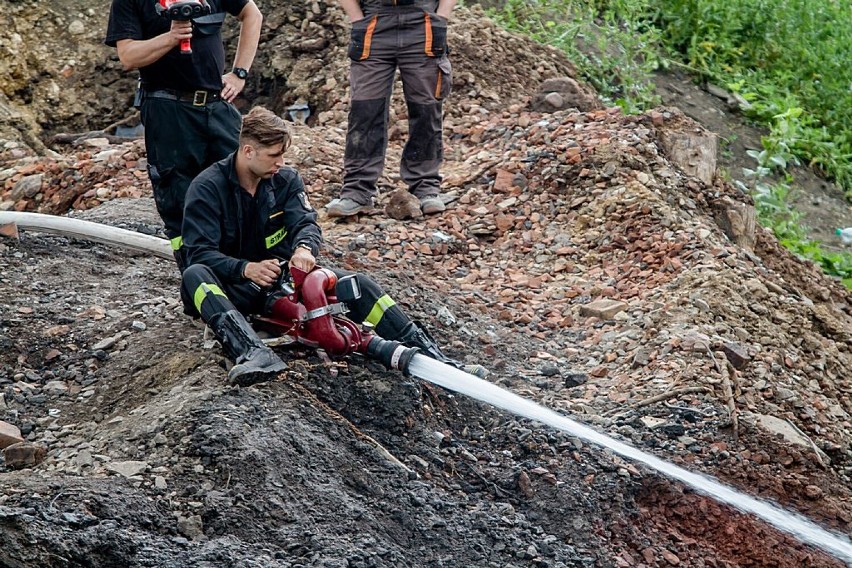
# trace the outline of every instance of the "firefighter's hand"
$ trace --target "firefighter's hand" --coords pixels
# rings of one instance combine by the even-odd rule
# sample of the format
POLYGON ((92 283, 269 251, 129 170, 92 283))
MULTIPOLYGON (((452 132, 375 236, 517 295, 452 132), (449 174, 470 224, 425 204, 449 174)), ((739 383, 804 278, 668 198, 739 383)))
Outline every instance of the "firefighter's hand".
POLYGON ((297 268, 307 273, 311 271, 316 266, 316 259, 310 251, 302 247, 297 247, 290 258, 289 263, 290 266, 297 268))
POLYGON ((231 102, 242 92, 246 81, 236 76, 232 71, 223 76, 223 87, 221 95, 224 100, 231 102))
POLYGON ((244 276, 248 279, 265 288, 274 284, 282 271, 276 259, 267 259, 259 262, 249 262, 244 269, 244 276))
POLYGON ((179 21, 173 20, 168 34, 172 42, 176 45, 180 44, 181 41, 191 39, 192 35, 192 21, 179 21))

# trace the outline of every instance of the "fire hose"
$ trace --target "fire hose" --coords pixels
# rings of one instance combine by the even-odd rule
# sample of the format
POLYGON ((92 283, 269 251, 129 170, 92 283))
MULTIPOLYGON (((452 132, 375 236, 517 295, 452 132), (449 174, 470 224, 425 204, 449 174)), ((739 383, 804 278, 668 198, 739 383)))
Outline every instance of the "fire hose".
MULTIPOLYGON (((254 325, 274 335, 288 335, 306 346, 322 349, 331 357, 341 357, 354 353, 360 353, 379 362, 389 369, 399 370, 407 375, 410 362, 418 350, 404 346, 397 342, 383 339, 344 316, 346 309, 341 302, 345 299, 355 299, 361 295, 354 278, 346 277, 339 289, 345 291, 346 298, 341 299, 334 296, 338 278, 330 270, 319 268, 307 273, 292 268, 293 286, 281 279, 275 288, 283 294, 273 303, 270 316, 253 318, 254 325)), ((88 221, 35 213, 0 211, 0 234, 14 237, 18 236, 18 228, 22 228, 88 240, 150 253, 162 258, 173 259, 173 253, 166 239, 88 221)))

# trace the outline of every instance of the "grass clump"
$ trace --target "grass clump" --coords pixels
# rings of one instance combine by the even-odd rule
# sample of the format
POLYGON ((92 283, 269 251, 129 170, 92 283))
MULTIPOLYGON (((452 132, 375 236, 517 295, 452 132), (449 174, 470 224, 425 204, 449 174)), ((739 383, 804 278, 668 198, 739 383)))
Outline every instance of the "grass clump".
POLYGON ((743 172, 750 181, 750 186, 737 182, 745 190, 750 192, 754 199, 758 219, 762 226, 770 228, 782 246, 799 256, 811 260, 820 266, 825 273, 839 278, 846 287, 852 289, 852 253, 847 252, 833 253, 826 251, 820 242, 807 237, 807 228, 802 221, 802 215, 789 206, 789 197, 792 190, 790 185, 791 177, 786 170, 789 164, 799 164, 793 149, 802 127, 797 121, 802 109, 794 108, 774 117, 775 124, 770 134, 762 138, 763 149, 759 151, 749 151, 749 155, 757 161, 755 170, 748 169, 743 172), (772 183, 766 181, 773 171, 782 175, 783 181, 772 183))
POLYGON ((659 33, 651 20, 653 13, 650 0, 579 1, 571 0, 507 0, 500 9, 488 9, 489 16, 505 28, 522 33, 541 43, 553 46, 563 51, 576 66, 582 79, 592 85, 606 102, 620 106, 625 112, 636 113, 658 103, 650 77, 659 65, 659 33))
POLYGON ((852 0, 659 0, 652 20, 659 29, 661 41, 671 57, 678 58, 703 79, 717 82, 738 93, 752 104, 747 113, 760 123, 772 127, 775 117, 792 109, 801 109, 799 118, 800 134, 790 148, 796 156, 835 179, 852 200, 852 67, 849 63, 852 52, 852 27, 849 20, 852 0))

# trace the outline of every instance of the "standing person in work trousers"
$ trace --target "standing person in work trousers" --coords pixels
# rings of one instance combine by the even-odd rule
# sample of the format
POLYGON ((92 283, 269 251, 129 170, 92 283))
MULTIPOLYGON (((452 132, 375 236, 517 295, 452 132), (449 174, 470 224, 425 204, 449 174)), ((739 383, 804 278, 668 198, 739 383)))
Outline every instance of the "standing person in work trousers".
MULTIPOLYGON (((227 356, 235 362, 228 375, 231 384, 248 385, 271 378, 286 369, 284 363, 257 335, 244 317, 249 314, 267 315, 271 304, 284 292, 267 292, 281 274, 280 260, 288 261, 289 265, 309 273, 314 268, 322 241, 321 230, 316 221, 317 215, 309 203, 303 182, 296 170, 284 166, 284 154, 291 141, 286 121, 263 107, 254 107, 244 118, 237 151, 203 171, 191 184, 187 196, 183 227, 184 240, 189 266, 183 273, 181 295, 188 312, 202 317, 222 344, 227 356)), ((369 322, 381 338, 399 341, 409 347, 418 347, 426 355, 461 368, 460 364, 445 357, 426 330, 411 321, 374 280, 362 274, 354 274, 361 290, 361 297, 345 303, 354 322, 369 322)), ((338 279, 354 273, 334 269, 338 279)), ((478 367, 469 371, 482 373, 478 367)))
POLYGON ((160 14, 157 0, 112 0, 105 44, 117 48, 119 58, 125 70, 140 69, 140 86, 135 104, 141 111, 141 118, 144 125, 149 177, 153 187, 155 202, 180 270, 186 266, 181 229, 186 191, 193 178, 206 167, 236 150, 241 120, 240 113, 231 103, 242 90, 255 56, 263 18, 253 0, 189 0, 188 4, 200 3, 209 5, 211 13, 188 21, 171 21, 160 14), (241 22, 239 40, 232 70, 225 74, 225 52, 220 31, 227 12, 241 22), (180 43, 190 39, 191 53, 184 52, 180 43))
POLYGON ((339 0, 352 25, 348 55, 350 59, 350 109, 344 161, 344 177, 340 197, 327 204, 327 212, 330 217, 347 217, 372 209, 377 190, 376 183, 383 170, 386 149, 390 98, 397 68, 400 72, 408 112, 409 134, 402 154, 400 174, 412 194, 419 198, 422 212, 426 214, 440 213, 446 209, 439 196, 441 177, 439 171, 442 161, 442 102, 450 93, 452 78, 447 46, 447 23, 457 0, 339 0))

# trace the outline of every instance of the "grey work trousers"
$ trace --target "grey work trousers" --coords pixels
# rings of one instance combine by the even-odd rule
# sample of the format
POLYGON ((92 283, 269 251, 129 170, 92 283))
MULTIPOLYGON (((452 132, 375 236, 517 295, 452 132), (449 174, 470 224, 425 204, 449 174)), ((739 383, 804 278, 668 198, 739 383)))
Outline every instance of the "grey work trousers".
POLYGON ((442 133, 442 102, 451 92, 452 72, 446 49, 446 19, 416 7, 398 7, 385 9, 353 23, 349 49, 350 65, 350 109, 344 163, 344 180, 341 195, 366 206, 376 194, 376 183, 383 170, 388 137, 389 106, 396 72, 399 68, 408 112, 409 134, 401 159, 400 174, 412 194, 420 198, 434 196, 439 193, 441 177, 439 172, 443 156, 442 133))

